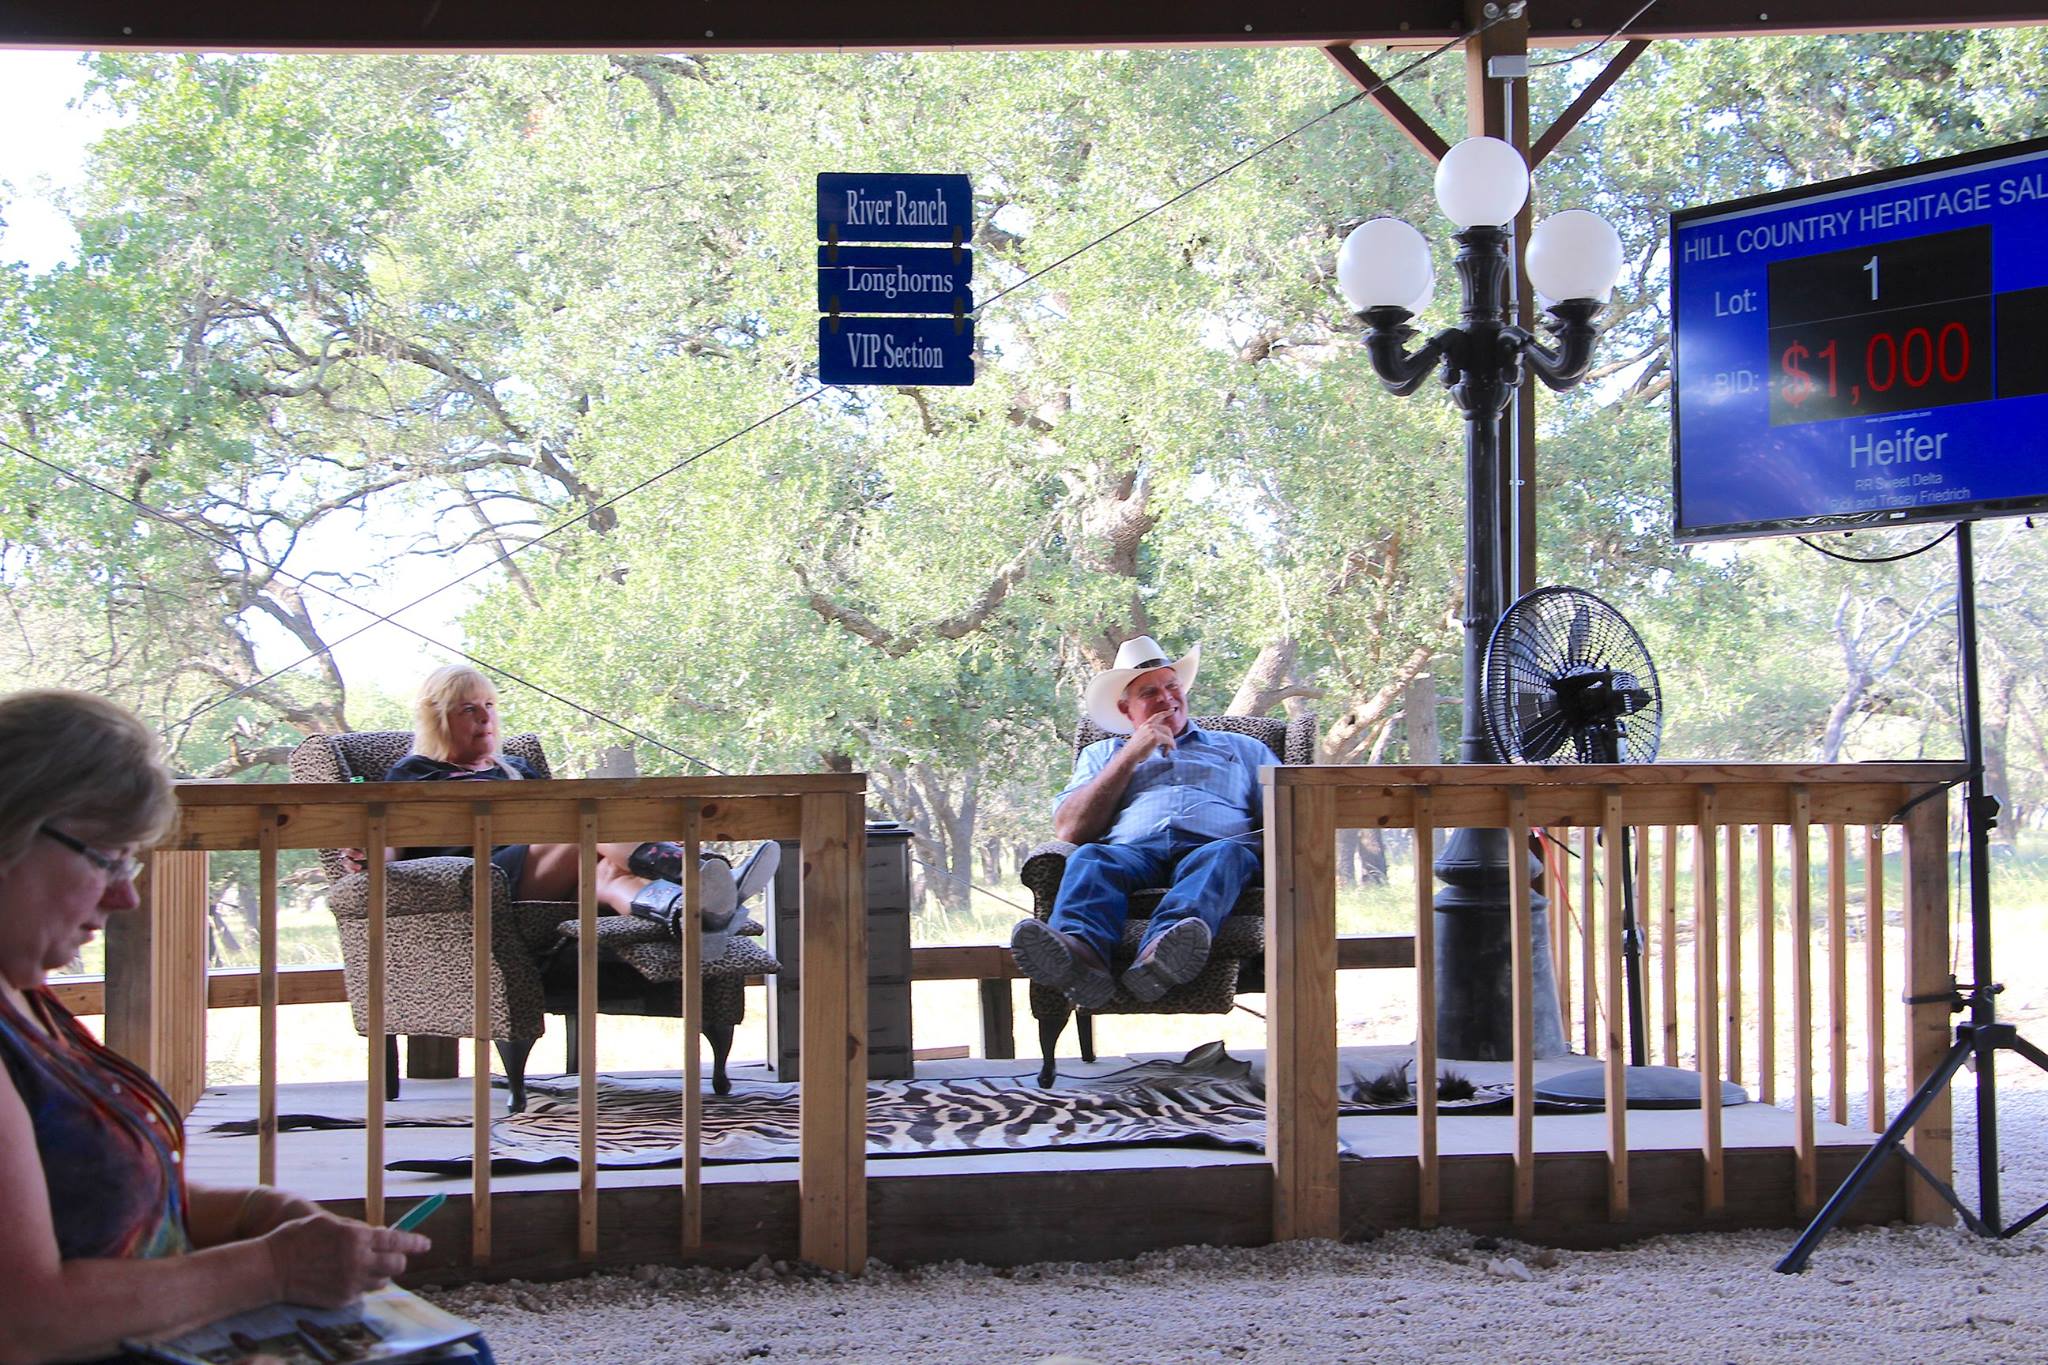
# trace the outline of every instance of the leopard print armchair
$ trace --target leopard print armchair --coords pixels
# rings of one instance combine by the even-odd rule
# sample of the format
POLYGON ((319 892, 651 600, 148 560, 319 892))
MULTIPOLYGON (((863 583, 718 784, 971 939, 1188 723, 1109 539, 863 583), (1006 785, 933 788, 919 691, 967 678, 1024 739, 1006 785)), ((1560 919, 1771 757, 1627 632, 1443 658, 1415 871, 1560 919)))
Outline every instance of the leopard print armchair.
MULTIPOLYGON (((468 857, 432 857, 391 862, 386 867, 386 970, 387 1095, 397 1097, 396 1036, 468 1037, 474 1035, 471 890, 476 864, 468 857)), ((526 1058, 546 1027, 546 1013, 560 1013, 571 1026, 570 1066, 578 1062, 574 1033, 577 912, 574 902, 514 901, 503 870, 489 865, 493 924, 489 1027, 506 1074, 514 1111, 524 1108, 526 1058)), ((679 1016, 681 948, 661 925, 607 914, 599 918, 599 1011, 679 1016)), ((751 938, 735 935, 720 958, 703 966, 703 1034, 712 1042, 714 1088, 729 1092, 726 1066, 735 1026, 744 1018, 746 980, 778 969, 776 959, 751 938)), ((296 747, 289 764, 293 782, 377 781, 411 748, 412 734, 403 731, 311 736, 296 747)), ((319 853, 343 952, 346 984, 357 1032, 367 1037, 368 876, 344 867, 338 850, 319 853)), ((537 736, 523 733, 504 740, 503 752, 524 760, 543 778, 553 774, 537 736)))
MULTIPOLYGON (((1148 1003, 1131 996, 1119 984, 1111 1001, 1099 1011, 1080 1011, 1078 1029, 1083 1060, 1094 1061, 1091 1013, 1229 1013, 1241 982, 1249 978, 1252 993, 1264 990, 1264 889, 1262 880, 1246 888, 1214 937, 1209 961, 1197 977, 1148 1003)), ((1217 715, 1190 717, 1200 729, 1242 733, 1265 743, 1280 764, 1299 765, 1313 762, 1317 730, 1314 716, 1306 714, 1294 719, 1217 715)), ((1036 846, 1026 857, 1019 875, 1033 899, 1033 915, 1040 920, 1049 919, 1066 865, 1077 845, 1056 839, 1036 846)), ((1061 992, 1033 982, 1028 993, 1031 1012, 1038 1022, 1042 1056, 1039 1084, 1049 1086, 1055 1077, 1055 1049, 1074 1007, 1061 992)), ((1134 960, 1151 913, 1167 890, 1163 887, 1137 891, 1131 898, 1131 915, 1111 969, 1117 975, 1134 960)), ((1076 756, 1089 745, 1109 736, 1084 717, 1079 723, 1072 752, 1076 756)))

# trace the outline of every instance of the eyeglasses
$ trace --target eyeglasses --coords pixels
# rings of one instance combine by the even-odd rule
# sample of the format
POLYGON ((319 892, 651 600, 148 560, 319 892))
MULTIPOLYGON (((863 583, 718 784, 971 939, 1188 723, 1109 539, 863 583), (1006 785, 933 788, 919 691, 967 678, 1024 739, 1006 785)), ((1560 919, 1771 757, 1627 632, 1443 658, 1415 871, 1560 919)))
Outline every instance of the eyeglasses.
POLYGON ((74 837, 48 826, 41 826, 40 832, 79 855, 105 875, 110 883, 132 881, 142 870, 143 864, 138 858, 110 855, 87 845, 74 837))

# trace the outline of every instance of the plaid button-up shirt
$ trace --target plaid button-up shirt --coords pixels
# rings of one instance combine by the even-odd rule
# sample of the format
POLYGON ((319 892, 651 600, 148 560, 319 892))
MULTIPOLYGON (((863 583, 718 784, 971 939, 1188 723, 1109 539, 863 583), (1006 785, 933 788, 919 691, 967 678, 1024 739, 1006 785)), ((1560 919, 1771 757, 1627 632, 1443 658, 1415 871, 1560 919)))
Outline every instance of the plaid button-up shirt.
MULTIPOLYGON (((1258 740, 1235 732, 1203 730, 1190 723, 1177 738, 1173 753, 1154 752, 1137 765, 1114 820, 1102 842, 1129 843, 1167 831, 1209 840, 1240 839, 1255 843, 1262 826, 1262 800, 1258 775, 1260 767, 1277 763, 1272 751, 1258 740)), ((1100 774, 1127 738, 1115 737, 1092 743, 1077 756, 1070 784, 1059 794, 1054 806, 1100 774)))

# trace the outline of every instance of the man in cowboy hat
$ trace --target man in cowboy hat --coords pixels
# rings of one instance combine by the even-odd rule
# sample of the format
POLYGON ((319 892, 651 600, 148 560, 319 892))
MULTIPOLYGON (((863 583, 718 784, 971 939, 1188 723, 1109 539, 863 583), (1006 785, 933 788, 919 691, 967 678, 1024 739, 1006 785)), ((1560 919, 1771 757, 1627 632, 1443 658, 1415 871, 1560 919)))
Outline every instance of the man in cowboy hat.
POLYGON ((1068 861, 1049 921, 1025 920, 1013 931, 1012 950, 1021 970, 1034 981, 1060 990, 1079 1008, 1098 1009, 1110 1002, 1118 985, 1138 1001, 1149 1002, 1198 975, 1207 960, 1214 931, 1261 868, 1262 804, 1258 772, 1274 759, 1265 744, 1234 732, 1204 730, 1189 723, 1186 700, 1199 664, 1199 645, 1174 662, 1150 636, 1139 636, 1121 645, 1114 666, 1091 679, 1083 699, 1087 716, 1110 736, 1083 749, 1053 814, 1056 837, 1081 845, 1068 861), (1135 889, 1169 886, 1152 916, 1135 961, 1117 978, 1110 969, 1135 889))

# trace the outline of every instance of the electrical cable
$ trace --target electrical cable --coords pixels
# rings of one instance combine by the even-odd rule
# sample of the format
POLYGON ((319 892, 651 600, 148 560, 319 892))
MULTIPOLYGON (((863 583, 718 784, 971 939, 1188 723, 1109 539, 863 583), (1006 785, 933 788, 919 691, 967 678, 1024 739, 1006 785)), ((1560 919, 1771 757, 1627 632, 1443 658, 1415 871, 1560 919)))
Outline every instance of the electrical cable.
POLYGON ((972 891, 978 891, 1001 904, 1028 915, 1033 913, 1032 907, 1020 904, 966 877, 913 855, 911 860, 921 867, 946 879, 966 886, 972 891))
MULTIPOLYGON (((998 300, 1068 264, 1076 258, 1169 208, 1412 72, 1510 17, 1506 11, 1421 55, 1383 79, 1187 187, 1167 199, 1071 251, 985 299, 974 311, 977 319, 998 300)), ((503 558, 519 554, 676 472, 724 446, 767 425, 839 386, 824 385, 731 433, 690 456, 505 552, 503 558)), ((489 561, 397 608, 361 628, 195 710, 168 728, 181 728, 212 709, 261 686, 400 614, 433 598, 492 567, 489 561)))
MULTIPOLYGON (((35 462, 130 505, 175 528, 200 537, 235 555, 249 558, 278 574, 375 618, 370 622, 282 667, 210 701, 162 728, 163 732, 184 729, 201 716, 284 675, 381 624, 392 624, 428 643, 441 647, 563 704, 715 772, 721 771, 696 757, 433 638, 393 619, 486 571, 497 559, 484 563, 386 613, 374 612, 253 556, 228 543, 212 540, 155 508, 126 497, 86 477, 6 443, 0 443, 35 462)), ((999 300, 1069 264, 1073 260, 1172 207, 1431 62, 1447 52, 1522 12, 1512 4, 1470 29, 1446 41, 1313 118, 1280 135, 983 300, 973 312, 977 319, 999 300)), ((589 507, 500 555, 504 560, 552 538, 740 438, 766 426, 839 386, 822 385, 615 495, 589 507)))
POLYGON ((1957 525, 1952 524, 1949 529, 1933 539, 1915 548, 1894 554, 1868 557, 1853 556, 1829 549, 1802 535, 1794 537, 1799 543, 1816 552, 1843 562, 1861 564, 1880 564, 1897 562, 1908 559, 1936 548, 1955 534, 1957 525))
MULTIPOLYGON (((821 386, 729 434, 655 474, 561 522, 529 540, 502 553, 505 560, 583 522, 730 443, 811 402, 836 386, 821 386)), ((404 604, 388 614, 370 612, 376 619, 268 674, 199 707, 165 729, 182 728, 209 711, 279 677, 384 623, 398 624, 393 618, 489 570, 497 560, 489 560, 404 604)))
MULTIPOLYGON (((231 542, 179 521, 164 511, 0 438, 0 447, 123 504, 213 547, 260 565, 275 576, 377 619, 362 629, 366 630, 379 623, 388 623, 430 645, 453 652, 465 660, 605 724, 720 776, 731 775, 708 762, 570 699, 498 665, 436 639, 408 625, 379 614, 322 585, 295 574, 249 553, 231 542)), ((160 733, 178 729, 206 711, 279 675, 273 674, 195 712, 184 720, 163 727, 160 733)), ((297 662, 304 663, 326 651, 316 651, 297 662)), ((354 635, 333 642, 343 643, 354 635)))
POLYGON ((1601 49, 1623 34, 1646 12, 1656 4, 1659 0, 1647 0, 1616 29, 1605 37, 1585 48, 1565 56, 1529 64, 1530 70, 1566 64, 1582 59, 1601 49))
POLYGON ((1271 140, 1242 157, 1181 190, 1170 197, 990 296, 973 310, 977 317, 996 301, 1058 269, 1078 257, 1178 203, 1373 94, 1441 56, 1451 48, 1464 43, 1511 17, 1505 11, 1484 23, 1439 45, 1331 108, 1271 140))

